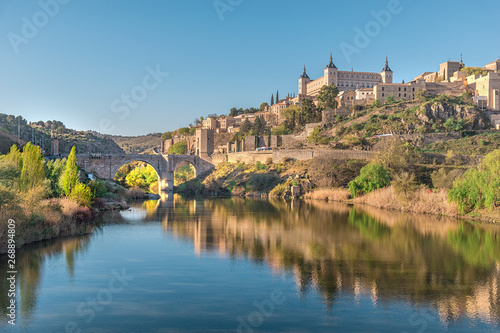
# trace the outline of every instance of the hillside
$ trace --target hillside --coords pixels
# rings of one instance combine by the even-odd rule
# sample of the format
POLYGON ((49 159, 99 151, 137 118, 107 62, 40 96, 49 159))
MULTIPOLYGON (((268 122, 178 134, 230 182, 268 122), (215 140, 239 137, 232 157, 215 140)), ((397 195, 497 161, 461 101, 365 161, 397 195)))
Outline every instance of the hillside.
POLYGON ((129 154, 137 154, 144 153, 150 151, 154 148, 158 147, 160 144, 161 133, 154 133, 150 134, 134 137, 130 136, 124 136, 106 135, 106 137, 112 140, 124 151, 129 154))
POLYGON ((0 138, 0 153, 5 154, 13 143, 19 144, 23 142, 31 141, 42 147, 46 154, 50 154, 50 142, 51 132, 57 133, 59 140, 59 148, 61 154, 69 154, 72 146, 75 145, 78 153, 123 153, 123 150, 112 140, 95 132, 89 131, 78 131, 66 128, 62 122, 58 121, 40 121, 28 124, 27 120, 20 116, 7 115, 0 113, 0 132, 4 134, 0 138), (18 125, 19 127, 20 141, 16 141, 18 133, 18 125))

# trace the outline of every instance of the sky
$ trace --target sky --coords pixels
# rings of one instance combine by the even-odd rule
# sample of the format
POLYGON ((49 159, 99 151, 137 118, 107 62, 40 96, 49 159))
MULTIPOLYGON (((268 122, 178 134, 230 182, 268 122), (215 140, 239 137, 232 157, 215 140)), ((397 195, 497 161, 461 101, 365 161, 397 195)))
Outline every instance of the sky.
POLYGON ((331 51, 336 66, 341 70, 381 72, 387 54, 395 82, 408 81, 425 71, 438 71, 440 63, 449 60, 459 61, 461 53, 466 66, 481 66, 500 58, 500 4, 498 0, 454 1, 409 0, 351 1, 316 0, 69 0, 0 0, 0 113, 21 115, 29 121, 60 120, 69 128, 119 135, 137 135, 169 131, 193 123, 195 118, 213 113, 226 115, 231 108, 258 107, 279 90, 280 98, 297 91, 299 77, 305 64, 311 80, 322 76, 331 51))

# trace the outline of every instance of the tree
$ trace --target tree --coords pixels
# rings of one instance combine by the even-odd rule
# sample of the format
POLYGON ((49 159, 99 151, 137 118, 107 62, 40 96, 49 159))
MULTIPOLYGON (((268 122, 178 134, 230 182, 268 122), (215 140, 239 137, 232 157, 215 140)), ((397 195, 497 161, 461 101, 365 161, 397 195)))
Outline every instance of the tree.
POLYGON ((186 154, 186 149, 187 145, 185 141, 183 140, 182 140, 170 146, 168 150, 168 154, 177 155, 182 155, 186 154))
POLYGON ((271 101, 270 105, 274 105, 275 104, 274 101, 274 94, 272 94, 271 101))
POLYGON ((360 170, 360 175, 348 184, 350 189, 351 195, 354 198, 359 195, 366 194, 376 189, 382 188, 390 184, 390 174, 382 165, 375 163, 369 163, 360 170))
POLYGON ((184 135, 189 135, 190 129, 189 127, 182 127, 184 128, 180 128, 179 131, 179 135, 183 136, 184 135))
POLYGON ((35 187, 42 185, 45 178, 45 162, 43 158, 39 147, 32 145, 29 141, 23 149, 22 158, 22 165, 20 178, 19 180, 21 190, 27 191, 35 187))
POLYGON ((230 109, 229 116, 234 117, 238 115, 238 109, 234 107, 230 109))
POLYGON ((374 162, 381 165, 392 172, 401 172, 405 171, 409 172, 413 172, 414 166, 420 159, 418 152, 409 143, 397 138, 388 138, 382 142, 374 157, 374 162))
POLYGON ((297 119, 300 115, 302 109, 297 106, 293 105, 286 108, 281 111, 281 118, 285 119, 284 125, 285 123, 285 127, 288 131, 292 131, 294 130, 296 126, 297 119))
POLYGON ((337 107, 337 103, 336 98, 338 95, 338 89, 335 85, 331 84, 322 87, 319 92, 318 97, 320 108, 325 109, 333 109, 337 107))
POLYGON ((16 145, 12 145, 9 153, 5 155, 4 160, 7 162, 9 162, 18 167, 19 169, 20 170, 22 166, 22 154, 20 150, 18 149, 16 145))
POLYGON ((245 120, 242 125, 240 129, 240 132, 243 133, 249 133, 252 128, 252 125, 248 118, 245 118, 245 120))
POLYGON ((75 187, 79 180, 78 173, 78 167, 76 163, 76 148, 77 147, 73 146, 67 159, 66 164, 65 170, 62 178, 61 179, 62 188, 64 195, 69 197, 72 191, 75 187))
POLYGON ((255 120, 252 127, 252 134, 258 136, 264 134, 265 130, 265 121, 263 117, 261 116, 260 116, 255 119, 255 120))
POLYGON ((276 103, 279 103, 279 91, 277 91, 276 98, 276 103))
POLYGON ((58 195, 62 194, 62 190, 60 186, 59 180, 65 169, 66 159, 60 159, 52 160, 48 161, 45 166, 45 171, 46 177, 50 180, 51 186, 52 195, 58 195))
POLYGON ((168 139, 171 139, 173 136, 173 132, 169 131, 168 131, 164 133, 163 133, 161 137, 162 140, 164 141, 168 139))
POLYGON ((488 73, 487 71, 482 69, 483 68, 475 67, 464 67, 461 71, 465 72, 466 77, 467 76, 474 75, 485 75, 488 73))
POLYGON ((264 111, 264 110, 268 105, 269 104, 265 102, 261 104, 260 107, 260 111, 264 111))
POLYGON ((92 190, 86 185, 82 183, 78 182, 75 186, 70 195, 70 197, 76 201, 79 205, 88 207, 91 204, 93 195, 92 194, 92 190))
POLYGON ((307 124, 308 123, 312 123, 321 121, 321 113, 316 107, 314 103, 311 99, 305 99, 302 101, 302 105, 300 119, 299 121, 301 125, 307 124))

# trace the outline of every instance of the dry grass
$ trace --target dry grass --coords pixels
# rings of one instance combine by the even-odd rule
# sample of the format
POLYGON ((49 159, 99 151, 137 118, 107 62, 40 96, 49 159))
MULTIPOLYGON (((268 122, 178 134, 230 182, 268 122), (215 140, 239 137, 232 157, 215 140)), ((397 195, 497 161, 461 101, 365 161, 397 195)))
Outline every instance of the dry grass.
POLYGON ((379 208, 397 210, 408 212, 422 213, 442 215, 453 216, 459 215, 457 207, 454 203, 448 202, 447 195, 447 191, 444 189, 433 191, 425 187, 422 187, 411 193, 407 201, 402 199, 395 195, 393 187, 390 186, 385 188, 379 189, 357 198, 353 199, 353 203, 359 203, 368 205, 379 208))
POLYGON ((136 187, 132 187, 126 191, 125 196, 129 199, 141 199, 146 197, 146 193, 140 188, 136 187))
POLYGON ((305 199, 320 200, 335 201, 346 202, 350 197, 350 193, 348 189, 336 188, 321 188, 305 194, 305 199))
POLYGON ((58 199, 58 202, 61 206, 63 215, 71 218, 78 209, 79 205, 75 200, 68 198, 60 198, 62 199, 58 199))

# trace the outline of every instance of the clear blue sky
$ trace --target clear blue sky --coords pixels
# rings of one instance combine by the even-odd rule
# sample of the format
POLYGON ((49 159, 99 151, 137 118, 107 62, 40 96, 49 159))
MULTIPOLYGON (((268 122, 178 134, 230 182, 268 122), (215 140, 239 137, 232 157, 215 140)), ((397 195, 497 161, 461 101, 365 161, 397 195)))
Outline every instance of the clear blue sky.
POLYGON ((297 81, 305 62, 311 79, 321 76, 331 51, 334 56, 334 62, 340 70, 381 71, 387 53, 396 82, 409 80, 424 71, 436 71, 440 63, 449 59, 458 60, 462 52, 465 65, 482 66, 500 57, 500 4, 498 0, 456 1, 402 0, 390 17, 377 26, 371 11, 387 10, 390 1, 266 0, 135 0, 64 0, 57 10, 53 5, 55 0, 0 0, 0 112, 23 116, 30 121, 61 119, 68 127, 80 130, 95 130, 111 134, 135 135, 172 130, 192 122, 194 118, 212 113, 227 114, 231 107, 257 107, 279 89, 280 96, 297 92, 297 81), (371 30, 371 36, 348 58, 341 47, 349 44, 355 47, 355 28, 371 30), (149 78, 143 83, 149 71, 168 72, 168 76, 159 76, 159 83, 149 78), (121 98, 133 91, 137 99, 125 104, 121 98), (53 4, 45 8, 51 15, 44 13, 40 3, 53 4), (218 12, 213 3, 220 5, 218 12))

